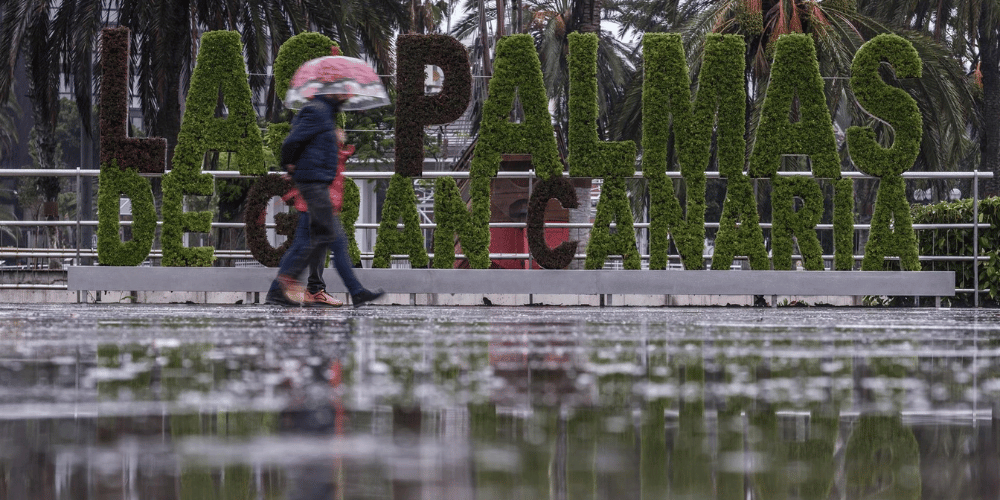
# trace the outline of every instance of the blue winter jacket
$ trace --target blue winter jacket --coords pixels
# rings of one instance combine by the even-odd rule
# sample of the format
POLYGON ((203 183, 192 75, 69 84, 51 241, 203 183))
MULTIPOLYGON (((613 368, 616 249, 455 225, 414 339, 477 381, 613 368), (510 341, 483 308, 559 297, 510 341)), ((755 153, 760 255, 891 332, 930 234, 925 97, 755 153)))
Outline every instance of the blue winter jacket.
POLYGON ((289 164, 295 165, 292 177, 295 182, 317 182, 330 183, 336 178, 338 166, 338 150, 335 132, 338 106, 324 98, 317 97, 300 110, 292 122, 291 131, 283 143, 281 150, 281 164, 283 169, 289 164))

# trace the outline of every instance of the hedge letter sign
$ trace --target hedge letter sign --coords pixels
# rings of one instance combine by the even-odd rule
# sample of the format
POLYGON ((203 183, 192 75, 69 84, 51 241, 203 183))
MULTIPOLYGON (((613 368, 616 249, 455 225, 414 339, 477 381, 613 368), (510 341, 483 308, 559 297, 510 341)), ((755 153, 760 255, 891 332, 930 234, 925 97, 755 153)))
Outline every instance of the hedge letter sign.
MULTIPOLYGON (((753 269, 792 269, 793 240, 797 240, 806 269, 823 269, 822 252, 815 230, 824 206, 819 180, 833 181, 835 269, 853 269, 853 182, 841 178, 840 161, 812 37, 800 34, 783 35, 775 45, 774 60, 756 138, 747 157, 745 105, 745 44, 740 36, 712 34, 706 40, 697 89, 693 89, 680 35, 654 32, 643 37, 644 66, 641 170, 648 181, 650 204, 650 270, 665 269, 672 240, 686 269, 701 269, 705 222, 706 171, 714 156, 727 189, 711 268, 727 270, 735 257, 746 257, 753 269), (752 185, 756 177, 773 182, 773 256, 768 258, 752 185), (808 157, 813 176, 778 177, 781 158, 787 156, 808 157), (687 194, 683 208, 667 173, 672 136, 687 194)), ((528 209, 528 242, 532 257, 544 268, 568 267, 578 246, 571 240, 551 249, 544 239, 545 204, 554 199, 569 209, 580 203, 560 161, 538 55, 530 35, 518 34, 500 38, 470 172, 470 204, 464 203, 453 177, 436 180, 434 260, 427 258, 411 179, 423 175, 423 126, 458 120, 470 102, 471 68, 466 48, 455 39, 442 35, 401 35, 397 40, 396 172, 390 183, 375 246, 374 267, 388 267, 392 255, 407 254, 413 267, 454 268, 456 236, 472 268, 489 268, 490 183, 497 174, 502 154, 530 154, 537 178, 528 209), (423 91, 424 65, 440 66, 445 76, 443 92, 432 96, 423 91), (515 100, 521 103, 524 118, 516 123, 509 119, 515 100)), ((163 177, 163 266, 210 266, 214 259, 214 248, 184 246, 183 233, 210 231, 213 212, 186 212, 184 195, 212 195, 212 177, 201 170, 208 151, 231 151, 241 173, 256 176, 245 219, 252 255, 267 266, 275 266, 285 248, 268 245, 262 224, 265 203, 288 185, 265 168, 262 136, 253 107, 240 37, 237 32, 217 31, 203 34, 171 169, 163 177), (229 114, 221 118, 214 115, 220 96, 229 114)), ((887 256, 899 256, 902 270, 918 270, 916 243, 901 175, 913 165, 919 151, 923 124, 915 101, 905 92, 884 82, 877 71, 882 63, 890 64, 899 78, 920 77, 922 61, 910 43, 897 35, 882 34, 864 44, 854 57, 850 84, 865 111, 894 128, 893 144, 884 148, 871 128, 852 126, 847 133, 848 151, 859 170, 880 179, 869 239, 865 248, 862 270, 882 269, 887 256)), ((165 172, 165 140, 127 137, 129 31, 123 28, 103 31, 100 112, 102 150, 99 201, 98 253, 100 264, 135 266, 148 258, 155 231, 156 215, 148 176, 165 172), (133 239, 123 242, 119 235, 118 201, 123 196, 132 199, 133 239)), ((569 175, 604 179, 586 255, 587 269, 602 269, 608 256, 619 255, 629 270, 641 267, 625 180, 637 166, 638 151, 634 142, 601 142, 597 132, 597 36, 572 32, 569 37, 569 175)), ((284 43, 275 62, 276 89, 286 89, 293 70, 305 60, 327 54, 335 43, 323 35, 303 32, 284 43)), ((354 263, 360 260, 353 234, 360 197, 353 182, 345 182, 344 213, 354 263)), ((266 139, 272 149, 279 147, 289 125, 272 123, 266 139)), ((292 235, 295 222, 288 215, 279 221, 279 234, 292 235)))

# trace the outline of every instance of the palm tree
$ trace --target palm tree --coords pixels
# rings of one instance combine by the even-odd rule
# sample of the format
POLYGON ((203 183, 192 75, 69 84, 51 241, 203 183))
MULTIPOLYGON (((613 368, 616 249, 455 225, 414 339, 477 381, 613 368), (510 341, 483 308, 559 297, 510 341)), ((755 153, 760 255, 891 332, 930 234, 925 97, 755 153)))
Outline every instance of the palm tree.
MULTIPOLYGON (((631 14, 622 19, 624 29, 647 31, 681 30, 685 35, 692 61, 692 73, 696 75, 704 38, 710 32, 743 34, 747 41, 748 117, 750 125, 748 147, 752 146, 756 123, 768 82, 774 43, 780 35, 793 32, 811 33, 815 41, 821 72, 828 81, 826 88, 827 102, 834 117, 844 104, 852 124, 871 124, 876 121, 856 104, 847 82, 854 53, 867 40, 878 34, 893 31, 890 26, 856 11, 853 1, 755 0, 696 0, 679 5, 675 1, 662 0, 657 4, 667 15, 638 7, 646 2, 634 0, 626 10, 631 14)), ((892 82, 907 90, 918 102, 925 116, 936 116, 936 120, 924 120, 924 146, 916 168, 926 170, 950 170, 968 154, 968 144, 964 133, 972 110, 972 93, 961 67, 941 43, 920 34, 900 32, 914 45, 924 62, 923 78, 913 82, 892 82)), ((620 123, 623 137, 638 137, 636 124, 642 122, 634 118, 620 123)), ((637 116, 640 108, 625 109, 624 117, 637 116)), ((888 131, 882 129, 883 134, 888 142, 888 131)), ((629 102, 634 104, 640 102, 633 98, 629 102)))
POLYGON ((266 76, 268 66, 282 43, 294 34, 304 31, 319 31, 338 41, 344 53, 352 55, 364 54, 372 58, 382 74, 388 74, 393 66, 392 33, 405 23, 407 10, 403 0, 347 1, 333 3, 323 0, 253 0, 249 1, 110 0, 12 0, 6 3, 0 30, 0 46, 4 47, 0 63, 0 106, 4 103, 13 80, 13 69, 23 56, 31 73, 33 100, 44 121, 59 112, 51 97, 41 95, 42 88, 55 92, 60 74, 67 80, 72 76, 78 107, 86 125, 90 119, 93 49, 102 28, 111 25, 127 26, 132 30, 133 70, 139 84, 138 93, 148 134, 166 138, 171 151, 180 128, 182 101, 188 77, 194 65, 200 33, 209 30, 230 29, 242 33, 252 90, 258 95, 267 95, 271 103, 268 114, 276 113, 273 85, 266 76))
POLYGON ((273 82, 265 76, 269 65, 281 44, 293 35, 305 31, 318 31, 339 42, 343 53, 350 55, 365 54, 372 58, 381 74, 388 74, 393 66, 392 51, 392 34, 405 20, 406 9, 401 0, 382 0, 375 2, 349 1, 332 3, 320 0, 262 0, 239 2, 230 0, 211 2, 164 0, 123 0, 118 23, 133 28, 133 46, 139 55, 137 67, 139 90, 147 128, 153 135, 165 137, 171 149, 180 127, 181 96, 185 90, 184 76, 190 74, 196 55, 198 39, 202 30, 235 30, 241 32, 248 65, 251 88, 257 95, 267 95, 268 107, 265 119, 272 121, 279 108, 280 96, 274 96, 273 82), (193 32, 189 26, 199 27, 193 32))
MULTIPOLYGON (((624 91, 634 74, 635 68, 630 59, 632 49, 613 33, 600 29, 600 3, 593 0, 526 0, 521 5, 520 15, 527 20, 520 28, 533 36, 540 59, 548 97, 556 102, 554 116, 563 139, 568 128, 568 33, 589 30, 598 34, 599 40, 598 58, 599 132, 602 139, 615 139, 611 127, 613 110, 623 97, 624 91), (582 8, 589 3, 592 7, 588 9, 582 8)), ((470 0, 465 3, 465 14, 452 30, 452 35, 461 40, 478 40, 484 27, 480 20, 480 1, 470 0)), ((486 21, 496 21, 497 12, 495 8, 485 8, 483 13, 486 21)), ((481 43, 473 46, 473 57, 482 53, 481 43)), ((474 97, 484 100, 485 92, 474 97)), ((512 11, 511 16, 517 16, 518 12, 512 11)), ((516 26, 516 21, 510 25, 516 26)))
MULTIPOLYGON (((973 128, 973 138, 978 142, 979 168, 1000 177, 1000 124, 993 118, 1000 115, 1000 4, 990 0, 957 1, 953 0, 931 0, 908 1, 891 0, 884 2, 868 2, 858 8, 862 13, 882 20, 892 26, 915 31, 930 37, 950 49, 950 55, 957 59, 974 84, 981 92, 975 100, 975 115, 968 118, 973 128)), ((1000 178, 995 177, 991 182, 986 183, 988 195, 1000 195, 1000 178)))
MULTIPOLYGON (((8 48, 8 52, 2 59, 4 65, 0 67, 0 105, 6 105, 11 94, 15 66, 19 58, 23 57, 28 76, 28 90, 35 125, 31 131, 29 141, 31 154, 36 168, 49 169, 59 168, 62 164, 61 151, 56 137, 60 106, 58 91, 61 66, 61 57, 65 44, 61 43, 72 28, 72 22, 64 16, 49 16, 49 2, 38 0, 29 0, 21 3, 8 3, 0 21, 0 45, 8 48)), ((60 179, 56 177, 39 177, 35 183, 44 201, 46 219, 53 220, 57 218, 58 196, 60 192, 60 179)), ((48 233, 51 249, 58 245, 58 232, 50 227, 48 233)))

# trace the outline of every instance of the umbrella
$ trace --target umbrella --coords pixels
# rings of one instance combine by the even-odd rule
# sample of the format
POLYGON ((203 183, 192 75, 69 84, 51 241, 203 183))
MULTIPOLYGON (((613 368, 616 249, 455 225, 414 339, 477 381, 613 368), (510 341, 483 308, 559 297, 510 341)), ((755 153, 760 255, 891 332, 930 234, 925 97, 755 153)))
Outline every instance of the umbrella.
POLYGON ((294 109, 301 109, 314 96, 324 94, 343 94, 352 96, 340 107, 344 111, 351 111, 368 109, 390 104, 389 97, 378 76, 372 68, 363 60, 351 57, 337 55, 321 57, 307 61, 297 70, 292 78, 285 100, 285 106, 294 109))

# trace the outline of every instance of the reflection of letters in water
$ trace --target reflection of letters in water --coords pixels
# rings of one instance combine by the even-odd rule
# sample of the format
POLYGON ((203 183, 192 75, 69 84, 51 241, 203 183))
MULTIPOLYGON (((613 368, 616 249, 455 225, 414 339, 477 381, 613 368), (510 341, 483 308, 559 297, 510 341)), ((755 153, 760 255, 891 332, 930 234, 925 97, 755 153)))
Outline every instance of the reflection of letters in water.
POLYGON ((101 306, 64 304, 57 307, 0 309, 0 379, 0 498, 78 498, 49 492, 91 490, 93 500, 133 498, 453 498, 762 500, 994 498, 1000 479, 997 429, 989 422, 1000 391, 1000 361, 981 310, 924 311, 853 308, 810 309, 808 316, 748 308, 631 309, 617 312, 582 308, 410 308, 360 315, 335 311, 238 308, 215 305, 101 306))

